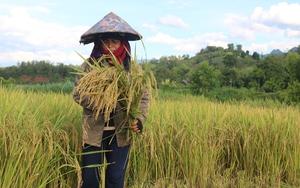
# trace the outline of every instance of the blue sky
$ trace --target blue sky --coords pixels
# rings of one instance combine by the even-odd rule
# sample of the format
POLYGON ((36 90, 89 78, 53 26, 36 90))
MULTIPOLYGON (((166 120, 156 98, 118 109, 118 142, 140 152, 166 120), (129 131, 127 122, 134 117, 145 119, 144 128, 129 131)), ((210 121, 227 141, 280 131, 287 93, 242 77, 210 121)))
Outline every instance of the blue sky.
MULTIPOLYGON (((81 60, 76 51, 87 57, 92 49, 92 44, 86 45, 79 44, 80 36, 108 13, 112 11, 124 19, 136 30, 144 36, 143 41, 146 47, 147 58, 158 58, 163 56, 188 54, 192 56, 208 45, 212 45, 226 47, 228 43, 242 44, 244 50, 255 51, 264 54, 269 52, 273 49, 280 49, 284 52, 293 47, 300 45, 300 1, 292 0, 285 1, 271 0, 225 0, 221 1, 211 0, 207 1, 197 0, 168 0, 152 1, 148 0, 132 1, 123 1, 119 0, 111 1, 91 0, 87 1, 65 0, 1 0, 0 7, 0 66, 9 66, 23 60, 48 60, 52 62, 62 62, 66 64, 80 64, 81 60)), ((136 46, 138 57, 142 59, 146 58, 141 42, 131 42, 132 47, 136 46)))

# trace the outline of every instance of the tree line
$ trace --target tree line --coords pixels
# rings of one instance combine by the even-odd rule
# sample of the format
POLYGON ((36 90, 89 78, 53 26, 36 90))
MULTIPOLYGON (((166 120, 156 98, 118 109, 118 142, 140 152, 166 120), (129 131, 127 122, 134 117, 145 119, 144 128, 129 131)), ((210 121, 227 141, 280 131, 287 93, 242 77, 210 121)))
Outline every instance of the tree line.
MULTIPOLYGON (((231 43, 226 48, 213 46, 208 46, 200 51, 194 56, 185 55, 179 56, 165 56, 158 59, 151 59, 146 63, 141 63, 144 68, 151 69, 156 77, 159 88, 171 89, 178 91, 184 88, 196 94, 201 94, 218 98, 225 97, 228 95, 236 95, 236 97, 241 97, 259 95, 278 98, 287 101, 296 101, 300 102, 300 46, 292 48, 289 52, 284 53, 279 50, 273 50, 269 55, 263 55, 256 52, 251 53, 242 49, 242 44, 235 45, 231 43)), ((19 84, 26 83, 50 83, 70 81, 74 81, 75 75, 71 73, 75 70, 72 65, 65 65, 61 63, 56 64, 46 61, 29 61, 19 63, 15 66, 0 68, 0 78, 1 82, 11 82, 19 84)))
POLYGON ((225 95, 232 92, 238 95, 245 95, 251 93, 254 95, 261 94, 265 94, 265 96, 274 96, 283 100, 290 101, 296 101, 300 102, 300 46, 292 49, 285 53, 278 50, 273 50, 269 55, 262 55, 256 52, 250 54, 249 51, 244 51, 241 45, 228 44, 227 48, 208 46, 192 57, 187 56, 189 55, 162 57, 159 59, 151 59, 146 66, 152 69, 158 81, 160 87, 176 88, 189 87, 194 93, 208 95, 212 94, 219 95, 225 95))
POLYGON ((25 61, 19 63, 15 66, 0 68, 0 77, 2 77, 2 80, 7 82, 11 82, 19 84, 24 84, 24 83, 28 84, 41 83, 48 83, 63 82, 69 80, 74 80, 74 75, 70 72, 74 72, 73 66, 69 65, 64 65, 63 63, 59 63, 55 65, 52 63, 48 61, 38 61, 32 60, 34 61, 29 61, 25 62, 25 61))

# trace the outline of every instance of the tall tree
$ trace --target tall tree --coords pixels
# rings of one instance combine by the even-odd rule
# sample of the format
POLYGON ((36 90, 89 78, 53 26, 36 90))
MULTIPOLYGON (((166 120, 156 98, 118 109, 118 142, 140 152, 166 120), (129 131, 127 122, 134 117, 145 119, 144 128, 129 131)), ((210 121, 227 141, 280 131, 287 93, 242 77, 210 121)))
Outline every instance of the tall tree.
POLYGON ((220 72, 217 70, 206 61, 202 63, 201 64, 193 73, 191 79, 193 87, 194 92, 199 93, 203 93, 207 92, 212 89, 217 87, 220 85, 219 80, 220 72))

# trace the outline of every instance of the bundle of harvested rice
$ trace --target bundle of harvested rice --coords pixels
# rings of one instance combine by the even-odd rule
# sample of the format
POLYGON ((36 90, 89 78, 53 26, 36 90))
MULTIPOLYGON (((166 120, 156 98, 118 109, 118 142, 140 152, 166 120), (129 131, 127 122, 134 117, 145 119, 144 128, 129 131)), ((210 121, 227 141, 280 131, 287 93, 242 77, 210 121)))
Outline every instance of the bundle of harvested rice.
POLYGON ((136 118, 141 113, 139 110, 139 105, 143 92, 148 92, 150 98, 153 90, 156 89, 156 81, 152 71, 145 71, 137 64, 135 59, 131 59, 129 72, 125 70, 123 65, 120 65, 115 58, 105 55, 98 59, 91 58, 90 60, 82 58, 89 67, 90 71, 86 72, 83 70, 76 72, 82 76, 79 81, 75 89, 78 91, 80 98, 80 102, 85 97, 89 97, 89 107, 91 107, 94 113, 95 118, 97 119, 100 113, 104 115, 104 121, 108 123, 111 114, 116 108, 118 101, 122 107, 126 109, 129 120, 130 121, 136 118))

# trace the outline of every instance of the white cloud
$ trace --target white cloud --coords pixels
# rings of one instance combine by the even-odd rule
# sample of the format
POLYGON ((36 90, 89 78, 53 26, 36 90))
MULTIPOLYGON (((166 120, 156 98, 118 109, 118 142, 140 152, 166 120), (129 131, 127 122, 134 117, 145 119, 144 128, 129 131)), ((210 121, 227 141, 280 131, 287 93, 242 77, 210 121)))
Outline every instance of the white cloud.
POLYGON ((237 37, 243 39, 250 40, 254 40, 258 34, 282 34, 285 32, 275 27, 271 27, 257 22, 252 21, 249 17, 233 14, 228 14, 225 19, 224 21, 225 25, 227 25, 229 29, 230 33, 233 37, 237 37))
POLYGON ((50 60, 54 62, 64 62, 67 60, 70 62, 75 62, 76 65, 79 59, 80 60, 75 54, 75 52, 65 52, 58 50, 42 50, 37 52, 25 51, 19 50, 15 50, 17 51, 9 52, 0 52, 0 62, 4 62, 8 60, 15 62, 37 60, 50 60))
POLYGON ((160 32, 155 35, 146 39, 148 41, 154 43, 164 44, 171 45, 178 43, 181 40, 179 39, 178 39, 167 34, 160 32))
MULTIPOLYGON (((0 40, 2 44, 10 44, 15 47, 10 50, 8 45, 6 50, 0 53, 0 61, 14 61, 44 59, 52 61, 56 61, 72 63, 72 62, 79 63, 80 59, 74 51, 79 49, 79 36, 89 28, 82 26, 67 26, 57 23, 47 22, 41 19, 43 17, 33 17, 31 13, 47 14, 50 10, 46 7, 40 6, 27 7, 15 6, 3 6, 0 8, 6 10, 6 14, 0 13, 0 40)), ((5 45, 1 47, 5 50, 5 45)))
POLYGON ((146 30, 147 29, 151 31, 157 31, 158 29, 158 27, 156 25, 147 23, 143 23, 145 24, 142 24, 142 28, 143 26, 146 30))
POLYGON ((262 23, 269 26, 274 27, 274 26, 285 29, 286 28, 295 28, 300 29, 300 4, 296 3, 294 3, 288 4, 287 2, 283 2, 272 6, 267 10, 265 10, 261 7, 257 7, 254 11, 251 16, 251 20, 262 23))
POLYGON ((203 48, 207 46, 219 46, 226 47, 228 43, 227 41, 227 37, 222 33, 209 33, 198 35, 193 36, 188 38, 177 38, 164 33, 157 33, 157 34, 153 36, 146 39, 148 42, 172 46, 173 49, 181 53, 194 53, 198 52, 203 48))
POLYGON ((162 17, 159 19, 159 23, 164 25, 180 28, 187 28, 188 26, 188 24, 187 24, 179 17, 172 15, 169 15, 162 17))
POLYGON ((291 4, 284 2, 272 6, 268 9, 264 9, 260 7, 255 8, 252 13, 248 16, 244 16, 235 14, 228 14, 225 18, 224 22, 228 27, 232 36, 239 37, 243 39, 252 40, 256 38, 260 34, 273 34, 289 37, 300 37, 300 4, 295 3, 291 4))
POLYGON ((70 47, 77 43, 81 34, 88 28, 86 27, 67 27, 60 24, 46 22, 42 20, 32 17, 29 13, 27 8, 17 7, 10 10, 8 15, 0 15, 0 29, 1 35, 5 35, 6 38, 13 37, 18 37, 19 40, 35 46, 62 47, 70 47))
MULTIPOLYGON (((179 38, 163 33, 158 33, 153 36, 146 38, 146 41, 150 43, 154 43, 162 45, 167 45, 169 46, 178 52, 183 54, 184 53, 194 54, 198 52, 203 48, 210 46, 217 46, 221 47, 226 48, 228 43, 233 41, 229 41, 228 37, 222 33, 208 33, 195 35, 188 38, 179 38)), ((265 42, 253 42, 249 44, 244 44, 243 47, 244 50, 248 50, 251 52, 255 51, 259 53, 264 54, 270 53, 274 49, 279 49, 285 52, 294 47, 299 45, 300 40, 296 40, 290 39, 291 40, 276 41, 276 40, 265 42)))
POLYGON ((232 36, 237 37, 239 37, 245 39, 254 39, 255 37, 254 32, 248 24, 249 24, 249 21, 247 17, 242 16, 234 14, 229 14, 225 17, 224 24, 228 26, 232 36))
POLYGON ((285 35, 289 37, 299 37, 300 35, 300 30, 296 30, 288 29, 285 31, 285 35))
POLYGON ((279 49, 282 51, 286 52, 292 48, 299 45, 299 41, 290 40, 288 41, 272 41, 264 43, 251 43, 250 45, 246 46, 246 49, 250 51, 250 52, 254 52, 255 51, 259 53, 266 54, 273 50, 274 49, 279 49))

